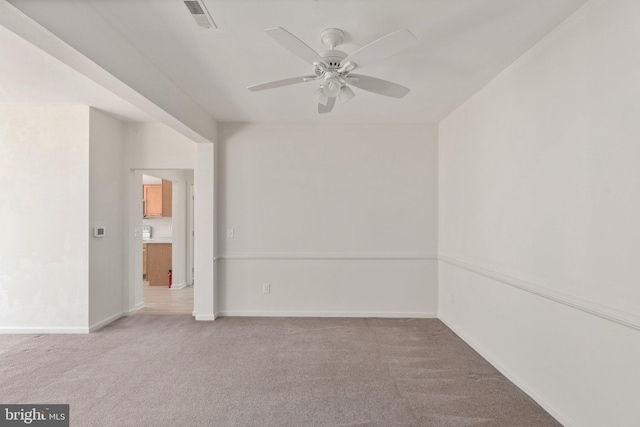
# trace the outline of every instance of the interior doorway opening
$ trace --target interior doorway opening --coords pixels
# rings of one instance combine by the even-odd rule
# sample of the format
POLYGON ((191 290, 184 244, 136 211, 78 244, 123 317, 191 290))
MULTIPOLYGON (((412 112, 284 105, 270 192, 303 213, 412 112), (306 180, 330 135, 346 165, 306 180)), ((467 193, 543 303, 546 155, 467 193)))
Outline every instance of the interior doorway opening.
POLYGON ((193 170, 135 170, 132 191, 134 201, 130 214, 136 231, 132 249, 134 278, 133 282, 137 311, 142 314, 192 314, 194 310, 193 269, 193 185, 194 175, 193 170))

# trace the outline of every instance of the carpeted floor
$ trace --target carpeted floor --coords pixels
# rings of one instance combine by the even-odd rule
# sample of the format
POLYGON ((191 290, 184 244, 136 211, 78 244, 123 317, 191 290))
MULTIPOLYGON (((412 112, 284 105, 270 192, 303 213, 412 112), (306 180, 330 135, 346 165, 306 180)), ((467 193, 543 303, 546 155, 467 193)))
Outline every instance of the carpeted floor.
POLYGON ((71 426, 355 426, 555 426, 559 424, 533 401, 505 378, 439 321, 434 319, 241 318, 222 318, 212 322, 196 322, 189 316, 138 315, 121 319, 90 335, 0 335, 0 403, 69 403, 71 412, 71 426))

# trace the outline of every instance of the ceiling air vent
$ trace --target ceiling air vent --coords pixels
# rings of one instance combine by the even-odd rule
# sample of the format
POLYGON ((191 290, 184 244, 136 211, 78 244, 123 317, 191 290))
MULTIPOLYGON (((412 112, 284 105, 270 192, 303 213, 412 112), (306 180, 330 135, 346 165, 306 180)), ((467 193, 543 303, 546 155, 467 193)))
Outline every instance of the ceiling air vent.
POLYGON ((184 1, 184 3, 187 7, 198 25, 204 28, 211 28, 209 27, 217 28, 213 20, 207 10, 203 2, 199 0, 195 1, 184 1))

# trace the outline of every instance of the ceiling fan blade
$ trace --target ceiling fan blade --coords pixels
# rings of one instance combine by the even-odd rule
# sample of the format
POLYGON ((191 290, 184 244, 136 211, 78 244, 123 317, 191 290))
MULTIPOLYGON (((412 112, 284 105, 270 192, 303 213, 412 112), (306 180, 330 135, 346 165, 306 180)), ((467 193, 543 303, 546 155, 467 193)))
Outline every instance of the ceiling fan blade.
POLYGON ((384 36, 364 46, 345 58, 342 63, 352 62, 356 64, 360 67, 388 57, 405 49, 418 39, 407 29, 401 29, 384 36))
POLYGON ((401 98, 405 96, 410 90, 410 89, 395 83, 388 81, 368 76, 356 74, 350 74, 346 77, 346 81, 351 85, 370 92, 390 97, 401 98))
POLYGON ((303 76, 291 78, 275 81, 254 85, 247 87, 248 90, 253 91, 258 91, 276 88, 308 81, 315 80, 318 76, 303 76))
POLYGON ((312 65, 316 62, 328 65, 325 61, 319 54, 306 44, 292 34, 280 27, 265 29, 265 32, 277 42, 294 54, 305 61, 307 63, 312 65))
POLYGON ((324 105, 320 103, 318 105, 318 112, 319 114, 323 114, 331 112, 336 102, 336 97, 330 97, 327 102, 326 105, 324 105))

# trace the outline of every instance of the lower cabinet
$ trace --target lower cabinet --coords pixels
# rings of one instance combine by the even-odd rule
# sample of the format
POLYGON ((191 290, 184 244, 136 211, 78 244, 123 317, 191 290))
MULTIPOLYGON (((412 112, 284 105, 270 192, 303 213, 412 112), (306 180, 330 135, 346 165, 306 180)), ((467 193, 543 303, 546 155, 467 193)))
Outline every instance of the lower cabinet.
POLYGON ((164 286, 168 287, 168 271, 172 269, 172 245, 163 243, 155 243, 151 244, 147 244, 146 255, 146 277, 149 282, 150 286, 164 286))

